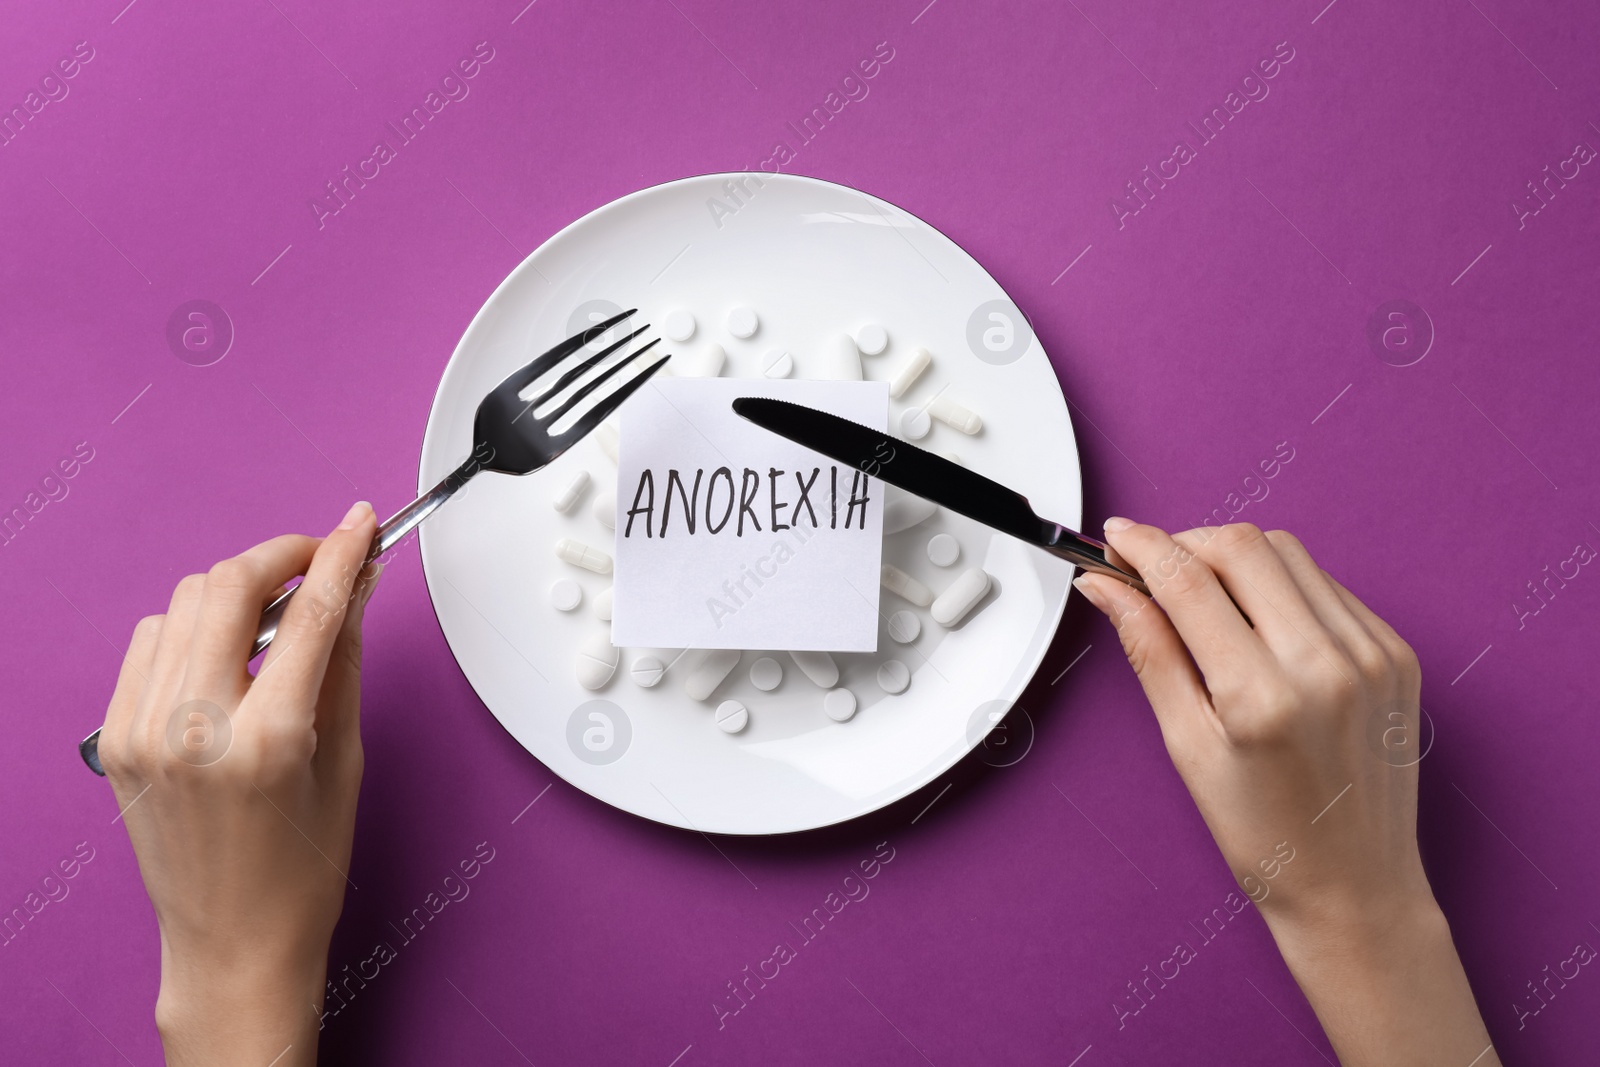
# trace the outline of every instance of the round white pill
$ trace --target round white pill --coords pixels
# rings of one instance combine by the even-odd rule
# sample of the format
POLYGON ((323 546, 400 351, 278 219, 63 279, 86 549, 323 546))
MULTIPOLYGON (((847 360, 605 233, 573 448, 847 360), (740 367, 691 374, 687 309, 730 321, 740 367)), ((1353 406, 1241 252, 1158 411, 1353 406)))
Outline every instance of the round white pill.
POLYGON ((888 344, 888 335, 886 330, 882 325, 875 323, 869 323, 862 326, 855 334, 855 340, 860 353, 870 356, 880 355, 886 348, 888 344))
POLYGON ((921 407, 906 409, 901 415, 899 421, 900 430, 905 438, 912 441, 920 440, 927 436, 931 428, 931 420, 927 410, 921 407))
POLYGON ((752 664, 749 674, 751 683, 759 690, 766 692, 774 691, 780 684, 783 676, 782 666, 776 660, 770 657, 761 657, 752 664))
POLYGON ((927 543, 926 550, 929 560, 937 566, 946 567, 954 565, 960 559, 960 547, 956 539, 947 534, 941 533, 933 536, 927 543))
POLYGON ((552 501, 554 507, 558 512, 565 513, 571 510, 587 488, 591 479, 587 470, 579 470, 563 490, 552 501))
POLYGON ((704 652, 696 664, 689 670, 684 683, 684 691, 692 700, 706 700, 729 674, 740 658, 741 653, 737 650, 719 649, 704 652))
POLYGON ((749 712, 745 705, 735 700, 726 700, 719 705, 715 713, 716 724, 724 733, 735 734, 741 732, 747 725, 749 721, 749 712))
POLYGON ((849 689, 837 688, 828 691, 825 695, 823 701, 824 710, 829 718, 842 723, 850 720, 856 712, 857 702, 855 695, 849 689))
POLYGON ((837 684, 839 677, 838 667, 830 654, 825 651, 791 651, 789 654, 799 669, 815 684, 824 689, 830 689, 837 684))
POLYGON ((693 314, 686 309, 678 308, 667 313, 662 320, 662 331, 669 338, 676 341, 686 341, 695 333, 696 323, 693 314))
POLYGON ((635 659, 630 668, 630 675, 635 683, 644 688, 652 688, 660 682, 666 670, 666 666, 659 658, 652 655, 643 655, 635 659))
POLYGON ((578 583, 570 579, 561 579, 550 585, 549 594, 551 603, 558 611, 569 612, 577 608, 582 603, 582 590, 578 583))
POLYGON ((973 568, 962 573, 932 604, 930 612, 934 620, 942 626, 951 627, 958 623, 981 601, 991 588, 991 578, 983 569, 973 568))
POLYGON ((592 610, 595 616, 602 621, 610 622, 612 618, 613 588, 609 586, 596 595, 592 603, 592 610))
POLYGON ((608 492, 598 495, 592 506, 592 515, 603 526, 609 530, 615 530, 616 508, 616 497, 614 492, 608 492))
POLYGON ((599 690, 609 682, 615 671, 619 657, 619 651, 603 633, 588 640, 581 648, 575 662, 575 673, 580 685, 589 690, 599 690))
POLYGON ((909 644, 916 640, 920 634, 921 628, 920 620, 915 613, 905 610, 899 610, 889 617, 887 628, 889 635, 896 643, 909 644))
POLYGON ((909 685, 911 673, 906 664, 899 660, 891 659, 881 664, 877 671, 877 681, 879 685, 887 694, 901 694, 909 685))
POLYGON ((763 375, 768 378, 785 378, 790 376, 794 369, 794 361, 789 352, 781 349, 772 349, 765 353, 762 360, 763 375))
POLYGON ((733 307, 728 313, 726 323, 728 331, 734 336, 741 339, 748 339, 756 333, 759 327, 759 320, 755 311, 750 307, 743 305, 733 307))

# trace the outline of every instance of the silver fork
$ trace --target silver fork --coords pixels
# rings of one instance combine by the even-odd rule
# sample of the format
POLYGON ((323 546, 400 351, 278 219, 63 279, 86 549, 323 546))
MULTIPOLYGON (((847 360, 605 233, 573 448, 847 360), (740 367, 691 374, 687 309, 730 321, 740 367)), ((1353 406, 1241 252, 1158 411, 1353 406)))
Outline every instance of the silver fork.
MULTIPOLYGON (((475 418, 473 451, 468 459, 436 485, 379 526, 367 562, 386 552, 444 503, 482 469, 514 475, 527 475, 548 465, 594 429, 671 358, 664 356, 606 395, 565 430, 553 433, 552 426, 612 377, 660 342, 653 338, 580 385, 554 409, 542 415, 533 412, 650 328, 648 323, 567 369, 555 382, 528 401, 519 395, 547 373, 636 312, 633 308, 568 338, 505 378, 481 400, 475 418)), ((255 659, 272 641, 297 585, 279 595, 264 608, 249 659, 255 659)), ((94 773, 105 776, 98 754, 99 728, 79 743, 80 756, 94 773)))

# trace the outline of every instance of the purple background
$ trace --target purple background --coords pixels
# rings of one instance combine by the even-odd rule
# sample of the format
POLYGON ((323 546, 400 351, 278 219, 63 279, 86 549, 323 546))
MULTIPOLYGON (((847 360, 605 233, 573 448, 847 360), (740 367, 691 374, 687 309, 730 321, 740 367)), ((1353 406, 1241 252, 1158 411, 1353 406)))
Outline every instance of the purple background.
MULTIPOLYGON (((1421 775, 1422 847, 1491 1030, 1508 1063, 1590 1059, 1600 979, 1586 970, 1519 1031, 1512 1004, 1579 941, 1600 945, 1595 625, 1600 579, 1587 569, 1519 627, 1530 582, 1600 536, 1594 476, 1600 165, 1590 163, 1521 228, 1511 202, 1580 141, 1600 146, 1600 8, 1572 2, 1530 12, 1504 0, 1079 3, 738 4, 698 0, 602 5, 556 0, 334 7, 293 0, 214 5, 188 0, 75 0, 8 10, 0 43, 0 107, 11 108, 83 39, 95 57, 0 153, 3 285, 0 510, 21 505, 55 463, 86 440, 95 456, 0 552, 9 755, 0 788, 0 911, 9 911, 81 840, 96 857, 0 956, 8 1060, 156 1063, 157 928, 110 791, 79 765, 74 742, 98 723, 135 619, 162 609, 176 580, 277 531, 326 531, 356 497, 389 511, 411 498, 421 433, 441 368, 474 311, 520 259, 565 223, 631 190, 691 173, 759 166, 780 139, 799 151, 788 169, 864 188, 924 217, 972 251, 1028 312, 1058 368, 1079 426, 1090 523, 1117 512, 1177 527, 1196 524, 1284 440, 1296 456, 1239 518, 1290 529, 1419 649, 1437 740, 1421 775), (320 230, 308 201, 483 40, 495 57, 423 134, 320 230), (1296 56, 1197 158, 1119 230, 1111 200, 1284 40, 1296 56), (218 364, 187 366, 167 346, 168 315, 196 297, 222 305, 238 337, 218 364), (1398 369, 1368 347, 1367 317, 1392 298, 1424 307, 1438 335, 1421 363, 1398 369), (895 57, 810 145, 788 130, 881 41, 895 57)), ((369 615, 365 784, 349 895, 330 969, 360 960, 482 840, 497 853, 473 886, 327 1025, 325 1055, 381 1063, 994 1063, 1321 1062, 1332 1054, 1257 916, 1247 911, 1120 1031, 1111 1003, 1233 888, 1107 625, 1076 597, 1025 705, 1038 738, 1014 767, 969 761, 927 790, 862 823, 778 841, 707 840, 626 817, 556 781, 497 726, 456 669, 429 608, 413 544, 390 570, 369 615), (712 1004, 884 840, 896 855, 871 887, 719 1031, 712 1004)))

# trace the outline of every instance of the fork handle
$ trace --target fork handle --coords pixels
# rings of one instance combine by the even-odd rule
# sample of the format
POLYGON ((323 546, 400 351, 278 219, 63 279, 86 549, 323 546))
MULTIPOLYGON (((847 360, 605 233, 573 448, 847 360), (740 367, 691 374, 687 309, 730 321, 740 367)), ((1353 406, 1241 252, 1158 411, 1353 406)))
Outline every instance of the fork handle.
MULTIPOLYGON (((483 466, 476 453, 447 477, 380 525, 364 562, 371 562, 394 546, 453 495, 483 466)), ((262 653, 274 639, 288 604, 300 586, 296 585, 278 595, 263 609, 255 638, 248 659, 253 659, 262 653)), ((99 759, 98 742, 101 731, 97 729, 79 743, 79 752, 86 765, 96 774, 103 777, 105 773, 99 759)))

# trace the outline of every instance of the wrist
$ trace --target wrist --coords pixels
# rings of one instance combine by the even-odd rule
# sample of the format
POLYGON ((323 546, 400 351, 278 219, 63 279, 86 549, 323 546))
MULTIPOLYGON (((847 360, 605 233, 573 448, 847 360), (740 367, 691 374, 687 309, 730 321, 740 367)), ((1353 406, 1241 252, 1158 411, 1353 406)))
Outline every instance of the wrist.
POLYGON ((154 1018, 170 1064, 240 1063, 259 1057, 262 1063, 277 1061, 277 1067, 314 1063, 326 969, 326 956, 314 959, 278 958, 269 953, 230 953, 227 959, 210 959, 164 951, 161 982, 154 1018))

